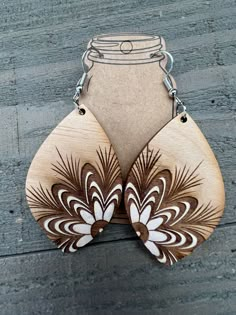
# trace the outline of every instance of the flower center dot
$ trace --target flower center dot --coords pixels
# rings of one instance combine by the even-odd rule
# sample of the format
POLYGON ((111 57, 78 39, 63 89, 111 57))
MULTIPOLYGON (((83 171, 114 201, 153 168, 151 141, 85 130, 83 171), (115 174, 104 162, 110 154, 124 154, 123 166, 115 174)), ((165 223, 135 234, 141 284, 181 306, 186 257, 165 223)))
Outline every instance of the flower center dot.
POLYGON ((147 228, 144 224, 140 222, 135 222, 137 223, 133 223, 133 226, 136 231, 137 236, 141 238, 144 241, 142 242, 146 242, 147 241, 149 236, 149 232, 147 228))
POLYGON ((100 233, 104 230, 103 229, 108 222, 103 220, 100 220, 96 221, 96 222, 92 224, 91 229, 91 233, 92 237, 96 237, 94 236, 98 233, 100 233))

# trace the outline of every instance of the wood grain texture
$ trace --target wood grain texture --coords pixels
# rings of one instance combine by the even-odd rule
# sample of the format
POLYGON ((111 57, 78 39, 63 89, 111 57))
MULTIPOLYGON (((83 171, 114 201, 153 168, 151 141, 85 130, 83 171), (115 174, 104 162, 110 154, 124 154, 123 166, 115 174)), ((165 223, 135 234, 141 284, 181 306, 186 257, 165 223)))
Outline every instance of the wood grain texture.
POLYGON ((64 314, 67 309, 72 314, 146 314, 180 314, 235 315, 235 258, 236 162, 236 90, 235 85, 236 11, 235 0, 189 0, 111 1, 41 0, 10 0, 0 2, 0 112, 1 116, 0 159, 0 239, 1 287, 0 302, 2 315, 49 314, 64 314), (52 250, 53 246, 35 223, 24 198, 24 183, 31 160, 42 143, 59 122, 74 108, 71 100, 75 85, 82 72, 79 59, 89 39, 97 33, 116 32, 135 31, 164 36, 169 50, 174 56, 176 61, 173 73, 181 95, 191 115, 201 128, 216 155, 222 170, 226 191, 226 209, 220 226, 209 240, 202 245, 192 256, 175 265, 173 269, 165 269, 149 259, 136 241, 124 240, 136 236, 130 226, 110 225, 94 244, 67 260, 58 252, 52 250))
POLYGON ((209 237, 219 222, 223 214, 225 203, 225 196, 223 180, 218 164, 212 151, 204 136, 189 114, 183 112, 170 121, 151 139, 138 156, 132 166, 127 179, 124 196, 126 209, 136 233, 142 240, 147 249, 156 257, 158 261, 167 265, 171 265, 188 255, 198 246, 209 237))
POLYGON ((50 134, 38 150, 32 162, 27 175, 26 184, 26 197, 33 216, 50 239, 64 252, 74 252, 89 243, 99 233, 103 232, 104 228, 110 221, 120 204, 123 187, 120 166, 116 155, 108 138, 103 129, 94 116, 86 106, 80 104, 80 110, 76 109, 63 119, 50 134))

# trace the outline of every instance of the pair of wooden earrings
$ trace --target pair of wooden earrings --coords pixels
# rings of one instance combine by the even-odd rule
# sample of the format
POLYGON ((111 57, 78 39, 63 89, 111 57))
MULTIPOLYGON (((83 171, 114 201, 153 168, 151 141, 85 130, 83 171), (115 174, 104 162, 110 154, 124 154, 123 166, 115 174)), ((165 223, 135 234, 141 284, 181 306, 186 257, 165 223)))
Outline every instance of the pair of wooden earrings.
POLYGON ((108 224, 121 201, 123 192, 124 203, 130 222, 148 250, 156 257, 159 262, 169 265, 188 255, 200 244, 210 236, 219 221, 224 209, 224 190, 222 178, 217 162, 212 151, 202 133, 186 111, 174 88, 170 74, 173 62, 172 56, 165 50, 157 53, 171 59, 171 69, 165 72, 164 82, 170 95, 177 106, 175 117, 164 126, 147 144, 134 162, 128 174, 125 186, 122 182, 121 171, 118 159, 110 142, 105 132, 90 110, 84 105, 79 105, 79 97, 87 77, 86 70, 78 84, 74 100, 78 108, 72 112, 55 128, 42 145, 32 162, 28 173, 26 185, 27 199, 33 215, 50 239, 54 241, 61 250, 67 252, 73 252, 87 244, 108 224))

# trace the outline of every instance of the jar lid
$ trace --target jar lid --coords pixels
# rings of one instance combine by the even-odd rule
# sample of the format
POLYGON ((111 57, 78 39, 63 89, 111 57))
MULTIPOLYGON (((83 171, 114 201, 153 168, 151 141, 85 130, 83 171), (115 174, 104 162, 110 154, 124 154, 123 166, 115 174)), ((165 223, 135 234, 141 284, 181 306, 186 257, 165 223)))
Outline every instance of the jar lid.
POLYGON ((117 34, 107 34, 96 36, 89 42, 88 47, 89 53, 87 58, 93 62, 110 64, 131 65, 143 64, 156 62, 164 59, 164 55, 157 53, 163 48, 162 39, 160 36, 156 36, 144 34, 130 33, 119 33, 117 34))

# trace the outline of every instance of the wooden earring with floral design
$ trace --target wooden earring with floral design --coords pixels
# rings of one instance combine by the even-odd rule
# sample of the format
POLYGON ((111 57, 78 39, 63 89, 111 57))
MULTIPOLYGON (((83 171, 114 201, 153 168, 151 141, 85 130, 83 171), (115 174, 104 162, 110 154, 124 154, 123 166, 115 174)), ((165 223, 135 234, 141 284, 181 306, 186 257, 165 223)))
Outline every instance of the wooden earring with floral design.
POLYGON ((42 145, 36 154, 31 164, 26 181, 26 193, 28 203, 34 217, 50 239, 64 252, 74 252, 91 241, 110 221, 114 212, 120 203, 122 190, 122 181, 119 163, 109 140, 102 127, 87 107, 79 104, 79 97, 86 79, 86 71, 78 83, 74 100, 77 108, 72 112, 55 128, 42 145))
POLYGON ((166 72, 164 83, 169 93, 176 105, 176 114, 150 141, 141 152, 132 166, 127 179, 124 198, 126 210, 130 220, 137 234, 141 239, 148 250, 156 257, 159 262, 169 265, 190 254, 193 250, 210 236, 222 216, 225 201, 223 180, 217 161, 207 141, 198 127, 186 111, 185 107, 177 95, 177 89, 173 87, 173 80, 170 75, 173 63, 173 57, 166 51, 159 52, 171 59, 171 69, 166 72))

